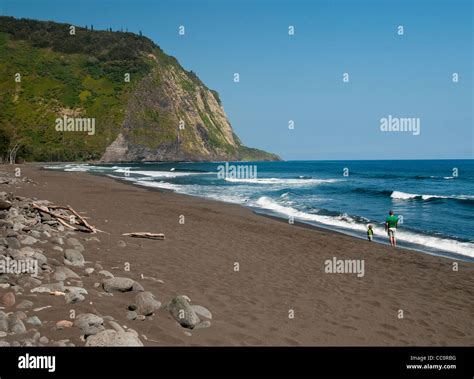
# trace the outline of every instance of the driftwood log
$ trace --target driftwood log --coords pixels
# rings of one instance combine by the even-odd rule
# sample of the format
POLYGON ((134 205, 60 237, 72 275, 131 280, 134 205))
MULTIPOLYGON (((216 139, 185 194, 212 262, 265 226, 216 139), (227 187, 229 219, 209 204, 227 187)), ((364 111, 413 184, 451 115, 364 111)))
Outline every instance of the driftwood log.
POLYGON ((54 205, 43 205, 33 202, 33 208, 43 213, 47 214, 56 219, 59 223, 68 228, 77 231, 82 231, 90 233, 104 232, 92 225, 82 216, 69 205, 67 207, 54 205), (62 210, 69 214, 69 216, 52 211, 55 210, 62 210))
POLYGON ((132 232, 134 233, 125 233, 121 235, 128 236, 138 238, 145 238, 157 240, 161 240, 165 239, 165 235, 161 233, 138 232, 137 232, 132 232))

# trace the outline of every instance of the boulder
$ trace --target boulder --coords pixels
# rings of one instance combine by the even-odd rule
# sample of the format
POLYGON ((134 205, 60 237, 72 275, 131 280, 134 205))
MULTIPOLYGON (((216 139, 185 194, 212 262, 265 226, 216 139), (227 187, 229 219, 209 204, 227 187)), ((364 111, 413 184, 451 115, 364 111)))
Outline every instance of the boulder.
POLYGON ((15 303, 15 297, 14 293, 10 292, 7 292, 1 297, 3 306, 7 308, 12 307, 15 303))
POLYGON ((76 318, 74 322, 74 326, 80 329, 83 334, 87 337, 88 336, 93 335, 102 331, 106 329, 103 326, 104 319, 96 315, 89 313, 85 314, 81 314, 76 318))
POLYGON ((120 332, 112 329, 108 329, 98 333, 88 338, 87 337, 86 346, 104 347, 109 346, 132 346, 134 347, 143 346, 143 344, 137 336, 133 333, 124 331, 120 332))
POLYGON ((142 292, 136 295, 135 299, 135 303, 130 306, 130 310, 135 311, 137 314, 147 316, 151 315, 157 310, 161 307, 161 302, 157 301, 152 293, 147 291, 148 292, 142 292))
POLYGON ((132 291, 135 283, 132 279, 120 277, 113 277, 115 278, 105 279, 102 284, 105 291, 108 292, 113 292, 115 291, 122 292, 132 291))
POLYGON ((65 294, 65 299, 66 303, 71 304, 73 304, 84 301, 85 299, 85 298, 82 294, 75 292, 70 292, 65 294))
POLYGON ((67 279, 71 278, 76 279, 80 279, 79 275, 69 268, 64 266, 58 266, 52 275, 55 280, 60 281, 64 281, 67 279))
POLYGON ((75 250, 80 251, 78 252, 83 252, 84 250, 84 246, 75 238, 68 238, 66 242, 66 244, 70 246, 75 250))
POLYGON ((42 324, 41 320, 36 316, 32 316, 25 320, 26 323, 35 326, 41 326, 42 324))
POLYGON ((114 278, 114 275, 108 271, 106 270, 100 270, 98 273, 99 276, 104 278, 107 279, 114 278))
POLYGON ((2 199, 0 199, 0 210, 7 210, 11 208, 12 207, 12 203, 10 201, 2 199))
POLYGON ((7 237, 6 240, 10 249, 20 249, 21 247, 21 245, 17 237, 11 236, 9 237, 7 237))
POLYGON ((26 235, 22 235, 18 238, 20 242, 20 243, 24 245, 32 245, 38 242, 39 241, 35 238, 31 236, 26 235))
POLYGON ((41 286, 33 288, 30 292, 33 293, 48 293, 57 291, 62 292, 66 291, 65 290, 65 285, 61 282, 57 282, 59 283, 54 283, 42 284, 41 286))
POLYGON ((180 325, 186 328, 193 329, 201 321, 194 310, 190 304, 190 300, 187 296, 181 295, 176 297, 170 302, 169 306, 169 310, 171 314, 180 325))
POLYGON ((66 249, 64 253, 65 261, 68 264, 73 265, 71 266, 83 267, 85 262, 84 256, 78 250, 70 249, 66 249))
POLYGON ((198 305, 191 305, 192 308, 199 317, 202 317, 208 319, 212 319, 212 315, 210 311, 206 308, 202 306, 198 305))

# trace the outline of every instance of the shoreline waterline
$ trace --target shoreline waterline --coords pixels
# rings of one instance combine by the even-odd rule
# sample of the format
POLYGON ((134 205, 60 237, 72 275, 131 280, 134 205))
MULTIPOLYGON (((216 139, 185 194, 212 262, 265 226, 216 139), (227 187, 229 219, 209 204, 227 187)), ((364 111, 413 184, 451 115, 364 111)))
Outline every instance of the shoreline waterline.
MULTIPOLYGON (((158 183, 151 181, 141 181, 133 177, 118 177, 118 176, 81 168, 81 166, 87 166, 87 164, 77 164, 78 168, 73 168, 66 172, 82 172, 98 176, 107 177, 115 181, 150 190, 161 192, 170 192, 180 195, 185 195, 199 199, 215 201, 226 204, 238 205, 250 210, 254 213, 260 216, 265 216, 273 218, 284 223, 288 223, 289 218, 286 214, 274 210, 270 208, 260 207, 251 204, 239 203, 218 198, 196 194, 184 193, 177 190, 173 184, 162 181, 158 183)), ((421 253, 456 260, 467 262, 474 262, 474 257, 460 253, 434 248, 430 246, 414 243, 400 239, 401 244, 396 249, 404 249, 411 250, 421 253)), ((294 216, 294 224, 298 226, 303 226, 328 231, 353 237, 362 240, 366 240, 365 231, 356 230, 327 224, 313 220, 305 220, 294 216)), ((385 234, 381 234, 379 226, 379 232, 373 243, 384 245, 389 245, 385 234)), ((38 164, 42 170, 57 171, 65 171, 64 167, 38 164)), ((179 175, 188 176, 185 172, 176 171, 178 172, 160 171, 158 175, 160 179, 167 175, 179 175)), ((121 172, 119 166, 111 166, 110 169, 121 172)), ((139 173, 139 175, 145 174, 140 171, 133 171, 134 174, 139 173)), ((170 162, 161 162, 164 164, 173 164, 170 162)), ((437 237, 423 237, 436 239, 437 237)), ((208 171, 201 174, 210 174, 208 171)))

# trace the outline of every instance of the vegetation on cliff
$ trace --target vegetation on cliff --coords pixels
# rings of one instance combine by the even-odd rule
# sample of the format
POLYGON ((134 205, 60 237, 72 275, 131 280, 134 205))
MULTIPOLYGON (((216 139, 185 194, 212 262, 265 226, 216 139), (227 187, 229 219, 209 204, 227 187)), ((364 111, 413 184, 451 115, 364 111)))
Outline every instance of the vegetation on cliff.
POLYGON ((236 137, 224 112, 218 93, 207 88, 194 72, 184 70, 175 58, 166 54, 151 40, 143 36, 126 32, 93 30, 89 27, 73 27, 70 25, 0 16, 0 153, 3 159, 11 158, 12 154, 22 159, 40 161, 82 161, 103 159, 109 161, 170 160, 273 160, 279 157, 259 150, 247 148, 236 137), (95 127, 94 133, 57 131, 57 118, 94 119, 95 127))

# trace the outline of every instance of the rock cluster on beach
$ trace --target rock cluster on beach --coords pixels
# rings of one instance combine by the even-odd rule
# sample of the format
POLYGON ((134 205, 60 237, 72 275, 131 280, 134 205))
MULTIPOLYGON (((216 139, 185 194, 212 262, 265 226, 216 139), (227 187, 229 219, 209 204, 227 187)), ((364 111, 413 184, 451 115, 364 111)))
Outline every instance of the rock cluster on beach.
POLYGON ((123 298, 123 309, 124 319, 131 323, 141 320, 154 321, 152 316, 170 315, 184 330, 210 328, 212 316, 209 310, 199 305, 191 304, 191 300, 185 295, 177 296, 164 305, 156 295, 147 290, 136 280, 130 277, 114 275, 99 263, 87 260, 87 245, 101 243, 96 235, 70 230, 49 214, 32 205, 53 206, 49 201, 16 196, 10 192, 18 183, 31 183, 27 178, 20 179, 0 171, 0 346, 76 346, 79 342, 86 346, 143 346, 147 338, 128 326, 119 324, 114 318, 100 313, 100 302, 93 303, 87 299, 93 293, 105 301, 109 297, 124 297, 126 292, 133 294, 133 301, 123 298), (42 315, 54 307, 55 311, 64 309, 64 314, 70 316, 57 320, 46 320, 42 315), (90 312, 71 312, 75 305, 89 305, 90 312), (62 333, 68 337, 52 339, 62 333))

